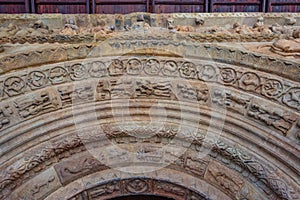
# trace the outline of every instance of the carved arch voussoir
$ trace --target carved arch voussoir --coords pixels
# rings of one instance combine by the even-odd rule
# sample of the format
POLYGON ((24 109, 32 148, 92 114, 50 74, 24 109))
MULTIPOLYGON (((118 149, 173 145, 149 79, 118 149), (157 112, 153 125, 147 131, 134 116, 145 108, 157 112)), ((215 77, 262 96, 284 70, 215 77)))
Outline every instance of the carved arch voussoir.
MULTIPOLYGON (((270 198, 274 198, 289 199, 294 199, 294 191, 285 181, 278 179, 274 173, 274 169, 268 169, 266 165, 261 163, 253 157, 236 148, 230 146, 222 142, 216 142, 214 145, 210 156, 214 159, 219 160, 222 165, 228 165, 231 169, 232 167, 251 183, 261 191, 267 192, 270 189, 272 193, 267 193, 270 198), (230 159, 230 162, 225 161, 230 159), (241 171, 241 167, 244 169, 241 171)), ((65 140, 57 143, 56 147, 43 151, 38 156, 34 156, 26 162, 18 166, 16 166, 15 171, 11 169, 8 171, 7 178, 1 181, 2 190, 5 186, 14 185, 14 182, 25 177, 27 173, 31 173, 33 169, 38 169, 41 164, 51 158, 51 156, 58 156, 66 151, 75 150, 72 152, 80 152, 75 149, 83 145, 80 141, 80 138, 75 137, 71 140, 65 140), (50 153, 52 150, 54 153, 50 153)), ((66 170, 65 166, 74 167, 73 171, 68 170, 63 173, 74 173, 74 175, 87 172, 90 173, 94 170, 105 169, 107 168, 98 163, 100 162, 97 159, 85 160, 90 158, 84 156, 80 159, 84 161, 83 165, 79 162, 75 160, 76 164, 69 163, 65 165, 59 165, 65 162, 62 161, 54 165, 54 167, 59 175, 60 173, 58 169, 66 170), (84 168, 86 171, 81 172, 84 168)), ((190 165, 186 163, 183 171, 187 170, 186 173, 190 170, 195 172, 194 176, 197 175, 203 177, 205 169, 208 163, 202 161, 192 160, 196 158, 190 158, 186 157, 184 160, 189 159, 193 159, 189 161, 190 165), (200 162, 204 168, 203 172, 199 171, 199 163, 196 162, 200 162), (198 166, 194 169, 193 165, 198 166)), ((231 191, 237 195, 249 195, 249 187, 253 189, 251 185, 242 186, 243 185, 237 185, 235 190, 231 191)), ((212 180, 218 180, 217 176, 225 176, 220 172, 212 172, 212 177, 216 178, 212 180)), ((60 182, 59 184, 67 184, 71 179, 65 179, 59 178, 60 182)), ((224 187, 224 182, 213 182, 219 187, 224 187)), ((209 169, 214 169, 217 167, 213 166, 209 169)), ((69 176, 64 176, 58 175, 61 177, 67 177, 69 176)), ((48 178, 52 181, 52 176, 48 178)), ((236 178, 232 181, 238 181, 239 182, 236 178)), ((195 145, 193 148, 198 149, 195 145)), ((131 144, 134 140, 130 140, 131 144)), ((76 176, 72 179, 76 178, 76 176)), ((234 182, 230 184, 236 183, 234 182)))
MULTIPOLYGON (((300 103, 299 64, 295 62, 213 44, 195 44, 190 41, 175 41, 171 38, 130 38, 126 36, 110 39, 101 43, 51 46, 35 50, 0 57, 0 145, 3 146, 0 179, 0 199, 58 199, 67 193, 70 200, 81 199, 106 198, 132 194, 157 194, 186 200, 201 199, 217 199, 204 185, 208 185, 222 199, 299 199, 299 183, 296 176, 300 173, 296 164, 299 163, 299 148, 294 140, 299 138, 300 128, 299 121, 300 103), (178 138, 180 146, 188 143, 187 152, 179 157, 153 176, 137 176, 130 174, 119 177, 101 177, 91 185, 87 177, 91 180, 96 173, 108 173, 109 167, 95 159, 87 156, 79 157, 88 152, 84 139, 75 134, 76 123, 70 121, 72 114, 85 115, 82 121, 87 127, 95 123, 88 116, 93 112, 109 122, 121 120, 117 116, 113 119, 107 111, 112 101, 117 108, 123 109, 122 100, 130 97, 138 105, 144 105, 142 111, 153 102, 158 100, 174 113, 166 118, 173 123, 178 123, 179 109, 175 106, 180 98, 183 108, 181 112, 191 116, 196 113, 192 110, 201 107, 202 125, 207 125, 206 120, 213 117, 206 113, 212 105, 219 111, 226 110, 224 135, 211 146, 211 151, 205 159, 199 159, 197 155, 206 144, 203 135, 190 135, 183 133, 186 137, 178 138), (192 176, 181 183, 176 180, 181 178, 175 173, 181 173, 182 177, 192 176), (243 147, 234 144, 240 139, 243 147), (32 141, 39 143, 35 149, 32 141), (171 80, 177 80, 176 84, 170 84, 171 80), (244 144, 249 144, 249 149, 245 148, 244 144), (126 85, 125 89, 117 86, 126 85), (259 148, 262 152, 254 152, 259 148), (290 157, 296 159, 289 162, 290 157), (127 80, 121 80, 125 75, 127 80), (174 89, 180 93, 174 94, 174 89), (39 148, 45 143, 45 147, 39 148)), ((167 127, 149 139, 138 139, 121 130, 111 129, 109 125, 104 135, 115 144, 122 145, 150 144, 154 146, 163 144, 175 135, 174 130, 167 127)), ((155 167, 155 155, 149 158, 139 151, 139 159, 150 160, 155 167)), ((153 134, 148 130, 133 130, 137 136, 153 134)), ((132 111, 132 116, 146 117, 138 111, 132 111)), ((117 157, 117 165, 128 164, 117 157)), ((149 167, 144 163, 139 163, 141 167, 149 167)))

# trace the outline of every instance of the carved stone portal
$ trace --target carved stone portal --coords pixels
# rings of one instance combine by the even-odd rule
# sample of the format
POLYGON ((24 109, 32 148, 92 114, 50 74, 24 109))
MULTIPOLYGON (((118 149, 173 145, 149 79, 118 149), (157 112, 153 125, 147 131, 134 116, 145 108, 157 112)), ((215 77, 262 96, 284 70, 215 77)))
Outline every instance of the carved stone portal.
POLYGON ((300 199, 300 92, 299 37, 300 15, 296 13, 268 14, 256 13, 236 13, 150 15, 146 13, 134 13, 125 15, 0 15, 0 200, 59 200, 63 199, 78 200, 164 199, 175 200, 229 199, 294 200, 300 199))

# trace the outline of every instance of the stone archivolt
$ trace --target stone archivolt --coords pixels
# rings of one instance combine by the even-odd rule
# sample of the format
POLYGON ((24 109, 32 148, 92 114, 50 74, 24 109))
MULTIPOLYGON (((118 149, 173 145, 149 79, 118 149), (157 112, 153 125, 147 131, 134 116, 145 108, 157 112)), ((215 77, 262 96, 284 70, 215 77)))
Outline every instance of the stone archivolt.
MULTIPOLYGON (((218 44, 202 43, 210 41, 215 35, 204 35, 193 33, 173 33, 167 32, 162 36, 155 34, 128 33, 124 32, 104 41, 78 39, 71 41, 82 44, 49 44, 49 48, 32 43, 33 50, 17 51, 7 49, 6 43, 0 57, 0 144, 1 148, 0 167, 0 199, 104 199, 133 194, 151 194, 186 200, 203 199, 300 199, 300 160, 299 156, 300 114, 300 68, 297 60, 280 58, 218 44), (149 116, 149 112, 157 102, 164 111, 149 116), (132 168, 142 171, 138 173, 132 173, 132 168)), ((37 38, 41 42, 53 42, 49 37, 37 38)), ((6 41, 25 41, 23 37, 16 39, 12 37, 6 41)))

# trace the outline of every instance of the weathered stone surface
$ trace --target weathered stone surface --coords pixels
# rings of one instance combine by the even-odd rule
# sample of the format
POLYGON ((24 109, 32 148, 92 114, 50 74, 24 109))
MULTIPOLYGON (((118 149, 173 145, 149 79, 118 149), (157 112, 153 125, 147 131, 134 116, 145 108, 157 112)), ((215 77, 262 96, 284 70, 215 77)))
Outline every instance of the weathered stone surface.
POLYGON ((300 135, 300 71, 298 50, 299 14, 223 13, 205 14, 161 14, 134 13, 127 15, 0 15, 0 141, 0 199, 106 199, 126 195, 159 195, 176 199, 192 200, 199 199, 273 199, 296 200, 300 198, 300 157, 299 153, 300 135))
POLYGON ((53 192, 62 186, 56 173, 54 169, 53 168, 49 168, 42 173, 35 177, 30 181, 26 183, 25 183, 15 191, 19 199, 29 200, 34 199, 44 199, 45 197, 53 192))

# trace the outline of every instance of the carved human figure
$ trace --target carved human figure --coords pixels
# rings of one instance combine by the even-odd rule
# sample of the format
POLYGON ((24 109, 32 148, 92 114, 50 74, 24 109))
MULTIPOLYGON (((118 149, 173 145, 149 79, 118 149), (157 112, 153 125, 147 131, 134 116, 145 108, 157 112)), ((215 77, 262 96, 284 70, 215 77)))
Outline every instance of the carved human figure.
POLYGON ((270 50, 273 52, 283 56, 292 56, 299 57, 300 55, 300 38, 296 38, 298 39, 291 39, 289 40, 285 39, 281 39, 273 43, 270 50))
POLYGON ((12 117, 13 111, 10 107, 11 106, 7 105, 1 108, 0 109, 0 131, 6 124, 7 126, 10 122, 11 121, 10 119, 11 115, 12 117))
POLYGON ((153 95, 153 96, 162 97, 171 97, 171 85, 169 81, 154 83, 148 80, 140 80, 136 82, 137 84, 136 92, 135 95, 139 97, 147 97, 153 95))
POLYGON ((108 68, 110 75, 114 76, 116 75, 120 75, 124 74, 126 70, 124 65, 123 61, 122 61, 118 59, 113 59, 111 63, 108 68))
POLYGON ((170 18, 168 19, 167 20, 167 28, 170 29, 170 30, 175 28, 174 23, 174 19, 170 18))
POLYGON ((180 68, 180 75, 185 78, 195 78, 196 72, 197 72, 196 69, 195 65, 193 63, 189 62, 185 62, 185 64, 184 62, 180 68))
POLYGON ((19 115, 24 118, 26 118, 37 114, 41 112, 41 111, 45 111, 52 110, 57 108, 59 104, 57 99, 55 98, 57 97, 51 97, 49 92, 45 91, 39 93, 34 96, 26 97, 18 99, 15 101, 15 105, 19 112, 19 115))
POLYGON ((300 88, 292 88, 292 89, 287 92, 287 93, 283 95, 282 102, 288 106, 292 108, 294 108, 298 110, 300 110, 300 88))

